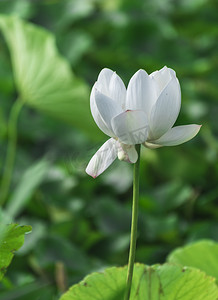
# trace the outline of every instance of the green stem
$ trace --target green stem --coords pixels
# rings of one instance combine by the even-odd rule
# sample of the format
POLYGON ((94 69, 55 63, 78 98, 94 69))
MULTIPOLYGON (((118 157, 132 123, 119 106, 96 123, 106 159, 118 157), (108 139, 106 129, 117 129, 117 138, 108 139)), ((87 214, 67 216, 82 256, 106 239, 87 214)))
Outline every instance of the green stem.
POLYGON ((135 257, 136 246, 137 234, 138 214, 138 209, 139 189, 139 177, 140 157, 140 145, 136 145, 136 150, 138 154, 138 159, 136 163, 134 164, 133 183, 133 193, 132 214, 131 235, 130 245, 129 256, 128 268, 127 275, 127 283, 125 295, 124 300, 129 300, 130 296, 132 281, 134 265, 135 257))
POLYGON ((12 176, 15 157, 16 152, 17 134, 17 122, 20 111, 23 105, 23 103, 21 100, 17 99, 13 105, 10 113, 8 125, 8 143, 5 162, 4 171, 1 183, 0 190, 1 195, 0 200, 0 206, 3 206, 5 202, 7 199, 11 181, 12 176))

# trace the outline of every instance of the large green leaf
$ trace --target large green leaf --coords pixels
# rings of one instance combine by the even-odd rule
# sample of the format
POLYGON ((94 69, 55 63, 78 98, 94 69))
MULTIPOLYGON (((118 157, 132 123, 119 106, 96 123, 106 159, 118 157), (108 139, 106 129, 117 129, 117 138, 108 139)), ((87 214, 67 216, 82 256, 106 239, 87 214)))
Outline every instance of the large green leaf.
POLYGON ((207 274, 214 277, 218 280, 218 243, 208 240, 202 240, 186 246, 175 250, 169 255, 168 260, 170 262, 179 264, 183 266, 188 266, 197 268, 203 271, 207 274))
MULTIPOLYGON (((215 279, 208 277, 202 272, 196 269, 188 268, 183 268, 175 265, 165 264, 161 266, 157 265, 149 267, 141 264, 136 264, 135 267, 131 295, 130 299, 141 300, 191 300, 195 299, 200 300, 215 300, 218 296, 218 289, 215 283, 215 279)), ((61 300, 121 300, 123 297, 126 279, 127 267, 121 268, 111 267, 113 268, 106 269, 104 273, 94 273, 88 276, 81 282, 73 287, 65 294, 61 298, 61 300)))
POLYGON ((2 279, 7 268, 11 262, 12 259, 14 255, 15 250, 16 251, 23 245, 24 241, 24 237, 25 233, 27 233, 31 231, 31 226, 20 226, 17 224, 9 224, 11 225, 0 224, 0 280, 2 279))
POLYGON ((8 45, 11 55, 13 71, 16 85, 21 99, 29 105, 39 110, 43 111, 67 122, 87 132, 90 136, 95 137, 101 135, 100 131, 92 119, 89 107, 89 89, 85 83, 75 77, 72 73, 70 66, 66 60, 60 56, 57 50, 54 37, 51 33, 39 27, 26 22, 15 16, 6 16, 0 15, 0 26, 8 45))

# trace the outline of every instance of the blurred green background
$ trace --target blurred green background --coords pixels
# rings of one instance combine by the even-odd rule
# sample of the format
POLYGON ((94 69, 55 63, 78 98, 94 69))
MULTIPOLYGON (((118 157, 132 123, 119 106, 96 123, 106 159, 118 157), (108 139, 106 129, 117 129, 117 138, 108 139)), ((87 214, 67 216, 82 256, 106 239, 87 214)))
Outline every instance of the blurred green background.
MULTIPOLYGON (((76 77, 83 81, 90 90, 102 68, 107 67, 117 72, 123 79, 126 84, 132 75, 141 68, 150 73, 161 68, 165 65, 174 69, 180 82, 182 91, 182 108, 176 125, 195 123, 203 125, 199 135, 191 141, 178 147, 167 147, 154 150, 144 149, 142 154, 139 229, 136 261, 148 264, 164 262, 167 255, 171 250, 188 242, 203 238, 210 238, 218 241, 218 187, 217 142, 218 130, 218 90, 217 86, 218 80, 218 0, 155 0, 151 1, 113 0, 75 0, 51 1, 1 0, 0 5, 0 14, 15 14, 37 25, 44 27, 54 34, 59 51, 68 61, 76 77)), ((91 157, 107 138, 100 131, 90 132, 88 123, 86 130, 81 130, 79 126, 73 126, 26 106, 22 110, 18 123, 18 140, 16 158, 11 187, 12 198, 10 208, 11 214, 18 223, 32 225, 32 233, 26 236, 25 244, 15 257, 0 287, 0 300, 55 299, 71 285, 77 282, 90 272, 114 265, 123 265, 127 263, 131 212, 132 180, 132 165, 117 160, 103 175, 94 180, 85 173, 86 166, 91 157)), ((0 164, 2 176, 8 138, 7 126, 10 110, 17 96, 9 52, 2 34, 0 40, 0 164)), ((80 121, 81 125, 86 119, 84 115, 80 121)), ((87 119, 92 114, 87 109, 87 119)), ((81 117, 72 115, 72 119, 81 117)))

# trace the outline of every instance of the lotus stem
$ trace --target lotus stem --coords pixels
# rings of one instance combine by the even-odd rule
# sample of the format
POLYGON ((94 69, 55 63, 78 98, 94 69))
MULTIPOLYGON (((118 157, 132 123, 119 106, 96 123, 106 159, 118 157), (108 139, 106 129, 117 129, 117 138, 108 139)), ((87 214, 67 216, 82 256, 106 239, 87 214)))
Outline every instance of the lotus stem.
POLYGON ((134 164, 133 179, 133 195, 132 212, 131 233, 130 245, 129 256, 128 268, 127 275, 127 282, 124 300, 129 300, 131 291, 132 281, 134 268, 135 256, 136 247, 137 233, 138 215, 138 211, 139 191, 139 179, 140 159, 140 145, 136 145, 136 150, 138 154, 138 159, 136 163, 134 164))

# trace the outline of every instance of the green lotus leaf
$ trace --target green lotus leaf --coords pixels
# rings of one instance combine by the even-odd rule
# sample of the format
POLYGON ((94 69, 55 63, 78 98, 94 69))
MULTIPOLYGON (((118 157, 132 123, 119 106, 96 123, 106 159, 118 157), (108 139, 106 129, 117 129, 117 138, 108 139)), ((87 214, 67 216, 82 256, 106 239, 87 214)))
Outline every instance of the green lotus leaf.
POLYGON ((215 242, 210 240, 202 240, 197 242, 196 242, 181 248, 179 248, 175 250, 169 255, 168 260, 170 262, 182 265, 183 266, 188 266, 197 268, 203 271, 208 275, 215 277, 218 282, 218 243, 215 242))
MULTIPOLYGON (((141 264, 135 264, 134 273, 130 300, 191 300, 195 299, 202 300, 215 300, 218 296, 218 289, 215 283, 215 279, 205 275, 206 274, 199 270, 191 268, 185 268, 175 265, 168 264, 160 265, 148 266, 141 264)), ((127 267, 120 268, 112 267, 101 273, 94 273, 88 276, 81 282, 75 285, 65 294, 61 298, 61 300, 122 300, 124 296, 124 292, 126 284, 126 279, 127 267)))

